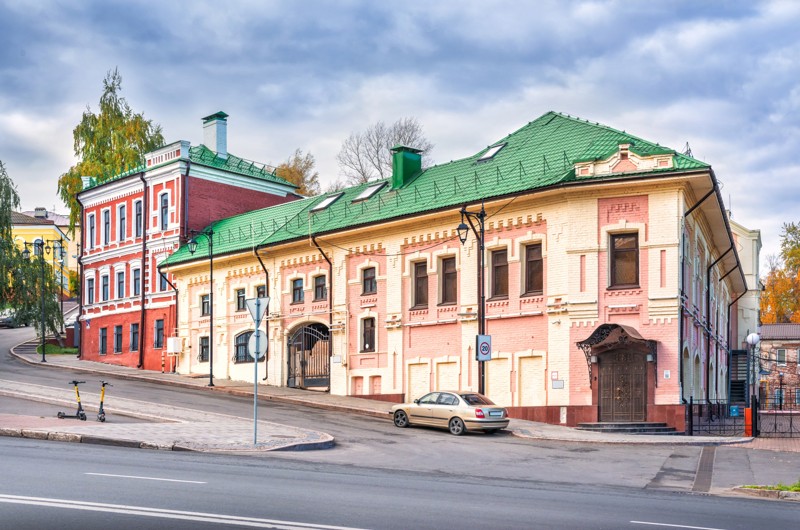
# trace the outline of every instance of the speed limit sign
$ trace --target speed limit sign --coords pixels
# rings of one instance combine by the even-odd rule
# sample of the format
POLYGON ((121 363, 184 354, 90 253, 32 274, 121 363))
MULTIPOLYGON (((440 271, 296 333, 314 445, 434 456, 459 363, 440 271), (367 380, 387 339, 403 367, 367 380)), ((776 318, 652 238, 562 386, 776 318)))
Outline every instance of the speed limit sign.
POLYGON ((476 360, 481 361, 487 361, 491 360, 491 335, 476 335, 476 360))

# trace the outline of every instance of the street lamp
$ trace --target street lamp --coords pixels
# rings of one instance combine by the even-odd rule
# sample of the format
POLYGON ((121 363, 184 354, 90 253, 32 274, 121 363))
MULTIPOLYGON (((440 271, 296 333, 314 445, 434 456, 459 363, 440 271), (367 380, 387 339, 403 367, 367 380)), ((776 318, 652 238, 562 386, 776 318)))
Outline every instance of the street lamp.
MULTIPOLYGON (((751 387, 751 377, 753 377, 751 367, 751 358, 753 363, 753 369, 755 366, 755 351, 756 347, 760 341, 760 336, 756 333, 750 333, 746 338, 747 344, 750 345, 750 355, 748 356, 746 381, 747 387, 748 397, 752 397, 754 393, 751 387)), ((755 383, 753 380, 753 386, 755 383)))
MULTIPOLYGON (((49 255, 51 248, 49 245, 45 246, 45 240, 36 240, 30 245, 34 247, 34 254, 38 254, 40 263, 41 273, 41 326, 41 352, 42 356, 41 361, 43 363, 47 362, 45 350, 46 345, 45 338, 45 263, 44 258, 45 250, 49 255)), ((22 257, 26 260, 30 258, 30 250, 28 249, 29 243, 25 242, 25 247, 22 253, 22 257)))
POLYGON ((479 248, 478 257, 478 295, 479 299, 478 310, 478 338, 476 338, 476 356, 478 359, 478 392, 483 394, 485 390, 485 376, 484 361, 479 357, 481 354, 478 343, 481 336, 485 336, 485 288, 484 273, 485 219, 486 215, 483 202, 482 202, 480 210, 475 212, 468 211, 464 205, 460 211, 461 217, 461 221, 456 230, 460 241, 463 246, 466 242, 470 228, 478 239, 479 248), (473 219, 477 222, 478 228, 476 229, 473 219), (469 226, 465 222, 469 222, 469 226))
POLYGON ((779 371, 779 410, 783 411, 783 402, 784 400, 783 395, 783 391, 784 373, 779 371))
POLYGON ((188 244, 190 254, 194 255, 198 247, 197 236, 205 236, 208 242, 208 248, 210 267, 209 294, 209 382, 208 386, 212 387, 215 386, 213 380, 213 346, 214 342, 213 337, 214 318, 213 281, 213 229, 209 228, 205 231, 199 232, 191 229, 192 237, 188 244))

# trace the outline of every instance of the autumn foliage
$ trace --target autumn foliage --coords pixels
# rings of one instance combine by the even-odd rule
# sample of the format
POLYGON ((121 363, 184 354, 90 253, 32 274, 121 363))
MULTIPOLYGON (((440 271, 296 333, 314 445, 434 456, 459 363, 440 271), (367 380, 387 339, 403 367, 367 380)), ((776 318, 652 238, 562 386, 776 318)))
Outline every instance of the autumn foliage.
POLYGON ((760 307, 760 319, 762 324, 791 323, 800 323, 800 225, 794 223, 784 224, 781 236, 781 248, 780 259, 774 256, 769 258, 769 271, 763 281, 764 289, 761 294, 760 307))

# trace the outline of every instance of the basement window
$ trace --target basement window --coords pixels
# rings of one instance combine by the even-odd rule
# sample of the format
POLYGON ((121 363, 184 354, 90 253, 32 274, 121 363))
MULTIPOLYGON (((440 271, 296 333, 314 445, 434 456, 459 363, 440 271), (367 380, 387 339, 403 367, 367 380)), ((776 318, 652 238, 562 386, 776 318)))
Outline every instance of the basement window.
POLYGON ((373 196, 384 187, 386 186, 387 182, 381 182, 369 186, 360 193, 357 197, 352 200, 352 202, 357 202, 367 200, 373 196))
POLYGON ((477 162, 484 162, 493 159, 497 154, 501 150, 508 144, 504 143, 503 144, 499 144, 489 147, 487 151, 479 158, 478 158, 477 162))
POLYGON ((342 196, 345 193, 341 192, 330 196, 326 198, 311 209, 310 212, 314 213, 325 210, 327 208, 342 196))

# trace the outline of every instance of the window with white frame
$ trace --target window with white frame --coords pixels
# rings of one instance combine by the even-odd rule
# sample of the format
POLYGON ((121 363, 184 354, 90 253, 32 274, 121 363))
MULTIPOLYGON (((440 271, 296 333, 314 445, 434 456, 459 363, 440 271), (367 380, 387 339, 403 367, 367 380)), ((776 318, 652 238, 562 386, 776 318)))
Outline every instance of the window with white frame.
POLYGON ((116 274, 116 298, 125 298, 125 278, 124 271, 118 271, 116 274))
POLYGON ((135 237, 141 237, 143 232, 143 217, 142 200, 138 200, 134 202, 134 215, 135 213, 134 225, 135 237))
POLYGON ((93 214, 89 214, 87 217, 87 223, 88 227, 87 236, 87 241, 86 241, 88 249, 94 249, 96 242, 96 216, 93 214))
POLYGON ((776 361, 778 365, 786 365, 786 349, 777 349, 776 352, 776 361))
POLYGON ((169 216, 169 195, 166 193, 162 193, 159 198, 159 202, 160 208, 159 212, 160 226, 160 230, 165 230, 168 228, 169 216))
POLYGON ((109 276, 104 274, 101 278, 101 300, 106 302, 109 298, 109 276))
POLYGON ((103 210, 102 214, 103 218, 103 244, 107 246, 110 242, 111 225, 110 210, 103 210))
POLYGON ((428 307, 428 284, 427 261, 413 262, 413 284, 412 293, 413 297, 412 302, 412 309, 418 309, 428 307))
POLYGON ((141 293, 141 269, 137 268, 132 270, 132 274, 133 278, 132 279, 133 295, 138 297, 141 293))
POLYGON ((120 242, 124 241, 127 236, 127 224, 126 209, 126 205, 120 205, 118 209, 118 239, 120 242))
POLYGON ((95 278, 88 278, 86 285, 86 304, 93 304, 95 301, 95 278))

